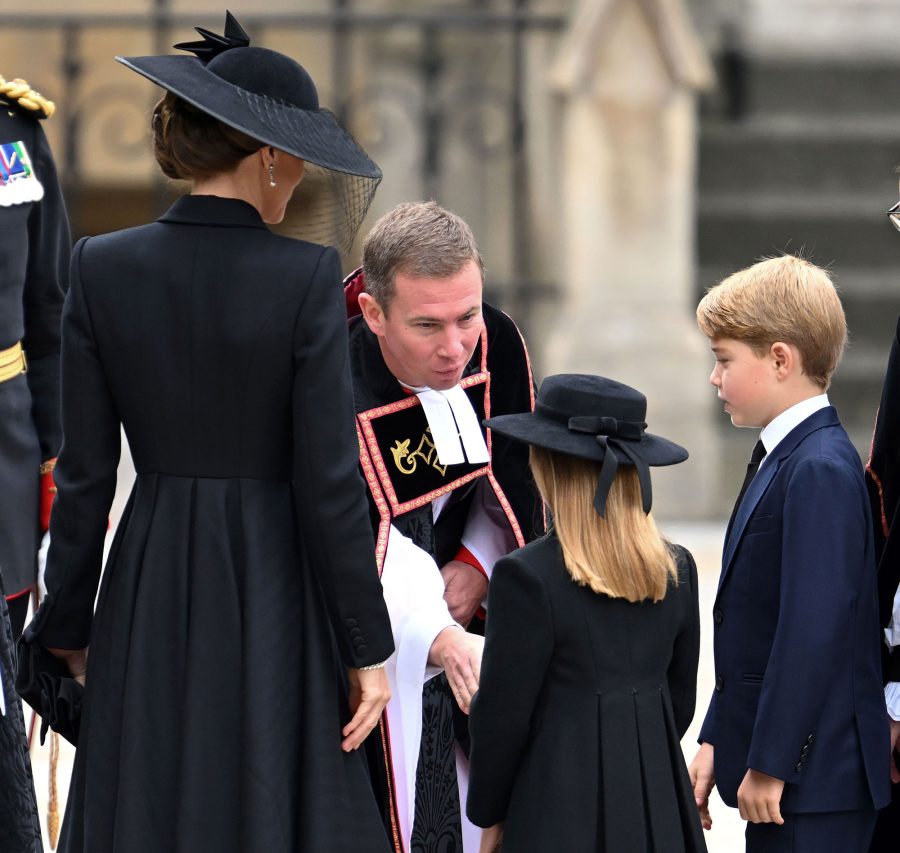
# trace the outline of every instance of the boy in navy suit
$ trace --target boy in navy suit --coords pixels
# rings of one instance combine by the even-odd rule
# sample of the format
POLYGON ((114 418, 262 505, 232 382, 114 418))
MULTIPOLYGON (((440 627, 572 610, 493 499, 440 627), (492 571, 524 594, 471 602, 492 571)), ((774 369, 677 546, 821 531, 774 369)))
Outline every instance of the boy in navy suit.
POLYGON ((720 581, 713 612, 716 685, 700 735, 700 748, 689 770, 704 826, 709 827, 708 796, 715 784, 726 805, 737 806, 747 822, 747 853, 862 853, 867 850, 877 812, 889 799, 889 743, 880 672, 879 627, 870 514, 861 461, 825 394, 846 342, 846 322, 840 300, 826 272, 800 258, 785 256, 759 262, 713 286, 697 307, 698 324, 709 339, 716 362, 710 379, 734 425, 762 430, 726 533, 720 581))

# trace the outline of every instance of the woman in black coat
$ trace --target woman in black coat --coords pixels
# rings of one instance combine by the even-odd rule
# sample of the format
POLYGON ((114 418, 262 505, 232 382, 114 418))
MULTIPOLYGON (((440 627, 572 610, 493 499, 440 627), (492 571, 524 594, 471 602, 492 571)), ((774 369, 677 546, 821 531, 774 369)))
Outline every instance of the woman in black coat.
POLYGON ((304 851, 380 852, 389 849, 359 745, 376 723, 389 694, 381 665, 394 649, 381 592, 357 451, 338 255, 333 249, 274 235, 265 224, 279 222, 308 161, 378 181, 378 169, 318 104, 314 83, 299 65, 280 54, 253 46, 230 15, 225 34, 185 46, 198 55, 119 59, 168 90, 152 115, 156 157, 167 176, 192 180, 194 188, 155 223, 78 242, 63 317, 63 446, 58 463, 45 601, 25 635, 25 650, 48 649, 86 681, 75 764, 60 848, 65 853, 298 853, 304 851), (127 436, 138 477, 108 557, 93 615, 108 513, 116 482, 121 424, 127 436))
POLYGON ((495 417, 485 422, 493 431, 530 444, 534 477, 555 518, 552 532, 499 561, 492 575, 480 686, 471 709, 471 772, 466 814, 477 825, 496 828, 482 849, 488 849, 503 829, 503 853, 595 853, 695 853, 706 849, 680 743, 694 713, 699 641, 699 624, 696 569, 688 550, 664 542, 648 514, 651 501, 648 465, 671 465, 687 458, 685 449, 645 431, 646 400, 638 391, 599 376, 561 375, 544 380, 533 413, 495 417))

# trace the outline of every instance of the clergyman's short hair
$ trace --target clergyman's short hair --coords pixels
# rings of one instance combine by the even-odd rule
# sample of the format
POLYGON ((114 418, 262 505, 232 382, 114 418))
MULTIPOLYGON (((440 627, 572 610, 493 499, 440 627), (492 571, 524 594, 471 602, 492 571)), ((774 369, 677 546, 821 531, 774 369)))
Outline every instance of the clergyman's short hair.
POLYGON ((469 262, 475 260, 484 280, 484 265, 472 231, 463 219, 432 201, 400 204, 382 216, 375 224, 365 239, 363 249, 363 267, 366 292, 371 295, 386 313, 394 295, 396 274, 400 273, 420 278, 442 279, 455 275, 469 262))
POLYGON ((843 353, 847 338, 846 318, 840 299, 827 271, 800 257, 784 255, 763 260, 726 278, 709 290, 697 307, 696 315, 701 331, 711 339, 726 338, 745 342, 761 355, 777 340, 795 346, 801 355, 803 373, 826 390, 843 353))

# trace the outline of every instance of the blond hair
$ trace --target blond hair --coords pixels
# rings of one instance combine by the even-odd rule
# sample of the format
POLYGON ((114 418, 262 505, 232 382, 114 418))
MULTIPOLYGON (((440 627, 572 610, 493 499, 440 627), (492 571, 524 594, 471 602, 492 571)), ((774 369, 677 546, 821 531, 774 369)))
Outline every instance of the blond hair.
POLYGON ((823 269, 802 258, 785 255, 763 260, 726 278, 710 289, 699 303, 696 313, 699 327, 710 339, 728 338, 744 342, 761 355, 774 343, 780 341, 795 346, 801 355, 803 373, 826 390, 844 350, 847 337, 846 319, 839 297, 828 273, 823 269))
POLYGON ((635 602, 647 600, 658 601, 664 598, 669 581, 677 582, 677 572, 672 554, 650 515, 644 513, 638 476, 633 466, 620 466, 607 497, 604 519, 596 513, 593 503, 601 463, 531 446, 530 463, 536 484, 553 515, 553 526, 561 545, 566 568, 576 583, 608 596, 635 602))

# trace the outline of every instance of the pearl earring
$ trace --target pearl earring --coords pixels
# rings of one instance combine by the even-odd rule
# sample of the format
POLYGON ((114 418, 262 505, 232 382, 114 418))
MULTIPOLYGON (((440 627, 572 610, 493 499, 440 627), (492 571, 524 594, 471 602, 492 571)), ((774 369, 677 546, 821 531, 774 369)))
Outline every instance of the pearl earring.
POLYGON ((268 172, 269 184, 271 187, 275 187, 276 183, 274 175, 274 164, 270 163, 268 167, 268 172))

